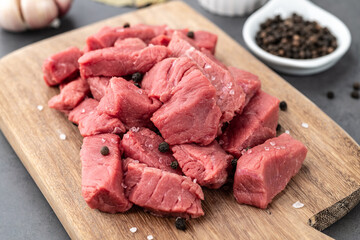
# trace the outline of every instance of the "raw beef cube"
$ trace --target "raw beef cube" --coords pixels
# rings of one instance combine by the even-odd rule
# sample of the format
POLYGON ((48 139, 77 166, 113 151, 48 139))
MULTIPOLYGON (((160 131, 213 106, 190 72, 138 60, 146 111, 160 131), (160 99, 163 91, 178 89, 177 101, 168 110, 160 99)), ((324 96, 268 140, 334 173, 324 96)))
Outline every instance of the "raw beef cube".
POLYGON ((215 140, 212 143, 206 146, 199 146, 195 144, 188 144, 176 145, 172 147, 173 155, 177 160, 184 174, 192 179, 196 179, 196 182, 203 186, 216 189, 221 187, 226 181, 228 175, 227 170, 233 157, 225 152, 215 140))
POLYGON ((114 213, 119 212, 124 212, 131 208, 132 205, 125 196, 123 185, 123 173, 121 157, 121 152, 119 148, 120 140, 119 136, 112 134, 104 134, 93 136, 83 138, 83 144, 80 152, 80 156, 82 164, 82 194, 89 207, 98 209, 104 212, 114 213), (105 156, 101 154, 101 150, 104 145, 109 149, 109 154, 105 156))
POLYGON ((206 31, 195 31, 194 34, 194 40, 197 46, 201 49, 203 49, 203 48, 209 51, 213 54, 215 53, 215 49, 217 41, 217 35, 214 34, 206 31))
POLYGON ((78 126, 80 133, 83 137, 106 133, 119 134, 126 132, 126 129, 123 123, 117 118, 107 115, 109 114, 103 113, 99 113, 100 112, 96 109, 90 112, 89 112, 87 116, 83 117, 80 121, 78 126))
POLYGON ((140 39, 138 38, 128 38, 126 39, 119 39, 115 42, 114 46, 123 50, 130 53, 140 50, 148 46, 140 39))
POLYGON ((168 46, 175 56, 185 56, 193 60, 204 73, 216 90, 217 104, 220 108, 222 113, 222 117, 221 122, 227 122, 231 120, 234 116, 236 112, 241 112, 244 106, 245 100, 245 95, 241 87, 234 80, 230 72, 226 69, 220 66, 206 55, 200 51, 196 50, 188 41, 184 40, 184 36, 177 32, 175 32, 168 46))
POLYGON ((155 111, 162 105, 158 100, 154 99, 148 97, 144 90, 140 89, 133 84, 129 82, 122 78, 112 78, 106 91, 105 96, 101 100, 99 104, 98 109, 100 113, 105 113, 111 116, 119 118, 121 122, 125 124, 127 128, 136 127, 147 127, 151 126, 150 118, 155 111))
POLYGON ((49 107, 65 112, 67 112, 72 109, 76 107, 79 103, 83 101, 86 96, 90 93, 89 85, 88 85, 87 81, 81 78, 77 78, 79 79, 72 81, 68 83, 61 89, 60 94, 55 96, 50 99, 48 103, 49 107))
POLYGON ((180 168, 175 169, 171 168, 171 162, 176 161, 171 152, 163 153, 158 150, 159 144, 165 141, 163 138, 152 131, 146 128, 132 128, 124 135, 121 144, 122 149, 127 157, 129 157, 147 165, 147 166, 157 168, 166 171, 176 173, 181 175, 182 173, 180 168))
POLYGON ((217 135, 217 131, 219 127, 221 112, 215 101, 216 91, 205 76, 200 71, 195 69, 183 77, 179 84, 176 87, 170 100, 163 104, 162 107, 153 114, 152 121, 159 130, 167 143, 171 145, 187 143, 198 143, 201 145, 206 145, 211 143, 217 135))
POLYGON ((78 125, 81 120, 89 114, 89 112, 94 111, 98 105, 100 103, 96 100, 91 98, 88 98, 83 101, 69 113, 68 119, 72 122, 78 125))
POLYGON ((118 39, 135 38, 139 38, 144 41, 148 42, 156 36, 161 35, 165 33, 165 25, 161 26, 153 26, 138 24, 128 28, 118 27, 113 28, 107 26, 103 28, 97 33, 87 38, 86 45, 87 43, 87 47, 90 51, 98 49, 110 47, 114 46, 114 44, 118 39))
POLYGON ((157 45, 168 46, 169 43, 171 39, 169 36, 164 35, 160 35, 152 39, 149 43, 150 44, 157 45))
POLYGON ((131 202, 148 210, 157 215, 166 216, 171 216, 187 218, 189 217, 196 218, 204 215, 201 205, 201 200, 204 200, 204 195, 200 186, 187 177, 161 170, 156 168, 146 167, 142 164, 131 162, 127 166, 127 172, 125 178, 126 194, 131 202))
POLYGON ((236 83, 241 86, 244 91, 246 95, 245 100, 245 105, 247 105, 252 97, 259 91, 261 87, 261 83, 258 77, 258 76, 255 75, 249 72, 239 69, 235 67, 228 67, 228 68, 230 72, 233 76, 235 80, 236 83))
POLYGON ((237 167, 235 174, 233 190, 235 198, 239 203, 252 205, 261 208, 266 208, 275 196, 282 191, 293 176, 299 171, 307 153, 307 148, 300 142, 294 139, 288 134, 285 133, 275 138, 267 140, 264 144, 255 147, 249 150, 238 160, 237 167))
POLYGON ((241 151, 246 148, 252 147, 262 143, 268 139, 276 136, 276 128, 278 121, 279 103, 278 99, 260 90, 250 101, 241 115, 237 115, 231 122, 221 137, 223 144, 222 146, 224 150, 237 157, 241 157, 241 151))
POLYGON ((91 77, 86 79, 90 87, 90 92, 91 90, 92 95, 96 100, 100 101, 101 99, 105 94, 105 92, 110 80, 110 77, 91 77))
POLYGON ((142 81, 142 88, 145 89, 149 97, 155 97, 162 102, 168 101, 172 94, 172 93, 176 86, 181 80, 186 73, 198 68, 195 63, 188 58, 184 57, 178 58, 168 58, 163 60, 155 65, 150 71, 146 73, 142 81))
POLYGON ((77 47, 71 47, 63 51, 53 55, 47 59, 45 61, 42 67, 43 72, 45 81, 48 86, 54 86, 59 84, 68 78, 75 76, 78 72, 79 67, 78 60, 81 57, 82 53, 77 47))
POLYGON ((105 76, 109 77, 118 76, 122 76, 138 72, 144 73, 148 71, 154 65, 168 56, 169 52, 168 48, 164 46, 150 46, 141 50, 131 53, 130 53, 119 48, 115 47, 106 48, 88 52, 83 55, 79 60, 80 70, 81 76, 84 78, 95 76, 105 76))

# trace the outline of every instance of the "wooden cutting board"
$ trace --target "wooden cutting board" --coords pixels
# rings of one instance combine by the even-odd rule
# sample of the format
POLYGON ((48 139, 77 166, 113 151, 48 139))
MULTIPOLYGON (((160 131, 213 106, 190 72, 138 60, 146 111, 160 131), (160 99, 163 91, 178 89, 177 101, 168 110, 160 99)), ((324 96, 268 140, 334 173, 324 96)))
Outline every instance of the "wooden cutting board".
POLYGON ((324 229, 343 216, 360 201, 360 149, 353 139, 332 120, 310 101, 275 73, 246 51, 220 29, 197 13, 182 2, 171 2, 113 18, 36 43, 16 51, 0 60, 0 125, 1 129, 61 221, 71 238, 76 239, 144 239, 151 233, 156 239, 324 239, 329 238, 313 228, 324 229), (202 205, 206 216, 187 222, 188 231, 178 231, 174 226, 174 219, 154 217, 135 207, 125 214, 107 214, 88 208, 81 195, 81 163, 79 157, 79 151, 82 139, 76 127, 69 122, 63 114, 47 107, 47 101, 53 96, 58 93, 58 89, 47 87, 42 79, 41 66, 45 58, 70 46, 83 47, 87 36, 96 32, 104 25, 116 26, 125 23, 167 24, 175 29, 187 27, 194 30, 202 29, 216 33, 219 37, 216 56, 226 64, 245 69, 259 76, 265 91, 288 103, 288 110, 280 113, 280 123, 291 135, 305 143, 309 150, 308 155, 301 170, 291 181, 284 191, 277 196, 267 210, 237 204, 232 195, 231 186, 225 186, 219 190, 205 190, 205 200, 202 205), (305 203, 304 208, 296 209, 291 206, 297 201, 305 203), (59 138, 59 133, 64 133, 68 137, 64 141, 59 138), (128 230, 135 226, 139 231, 133 234, 128 230), (300 126, 304 122, 310 124, 307 129, 300 126), (37 109, 38 105, 44 105, 42 112, 37 109))

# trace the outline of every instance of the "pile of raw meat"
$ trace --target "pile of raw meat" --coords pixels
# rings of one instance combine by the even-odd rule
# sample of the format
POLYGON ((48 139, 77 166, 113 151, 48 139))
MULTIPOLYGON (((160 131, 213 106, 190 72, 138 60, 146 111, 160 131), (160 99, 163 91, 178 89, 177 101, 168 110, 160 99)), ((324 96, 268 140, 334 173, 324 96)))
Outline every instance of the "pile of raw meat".
POLYGON ((50 99, 49 106, 66 114, 69 120, 78 125, 80 133, 84 138, 80 155, 82 163, 82 194, 89 207, 111 213, 128 211, 134 203, 156 215, 194 218, 204 215, 201 204, 204 199, 202 187, 218 189, 230 178, 234 178, 233 191, 236 201, 265 209, 277 193, 283 190, 288 182, 299 170, 308 150, 304 145, 287 134, 276 137, 276 127, 278 123, 279 100, 261 90, 261 84, 257 76, 235 67, 227 67, 214 56, 217 36, 205 31, 174 30, 164 26, 138 25, 124 27, 104 27, 97 33, 87 38, 86 46, 82 52, 74 46, 48 58, 43 65, 44 79, 48 86, 60 86, 60 94, 50 99))

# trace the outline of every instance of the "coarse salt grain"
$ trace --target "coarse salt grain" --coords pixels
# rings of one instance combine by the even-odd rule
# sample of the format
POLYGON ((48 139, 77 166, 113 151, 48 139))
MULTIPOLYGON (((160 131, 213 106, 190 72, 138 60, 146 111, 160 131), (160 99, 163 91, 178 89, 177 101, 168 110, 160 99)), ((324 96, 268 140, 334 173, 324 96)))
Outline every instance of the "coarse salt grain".
POLYGON ((42 105, 38 105, 37 108, 40 112, 41 111, 43 110, 43 106, 42 105))
POLYGON ((290 134, 290 131, 288 130, 285 131, 286 134, 290 134))
POLYGON ((59 138, 62 140, 66 140, 66 135, 62 133, 59 135, 59 138))
POLYGON ((217 79, 216 78, 215 76, 211 76, 211 80, 213 81, 217 79))
POLYGON ((197 181, 197 179, 193 179, 193 182, 196 183, 197 181))
POLYGON ((292 206, 297 209, 300 208, 304 207, 304 204, 298 201, 296 202, 292 205, 292 206))
POLYGON ((147 238, 149 240, 153 240, 155 238, 151 235, 148 235, 147 238))
POLYGON ((85 109, 83 109, 82 108, 81 113, 85 113, 85 109))
POLYGON ((105 143, 106 140, 103 138, 101 139, 102 143, 105 143))
POLYGON ((306 123, 302 123, 301 126, 304 128, 308 128, 310 126, 306 123))
POLYGON ((207 64, 206 63, 204 68, 206 69, 210 69, 211 67, 211 65, 207 64))
POLYGON ((234 90, 230 90, 229 94, 232 95, 234 95, 234 90))
POLYGON ((269 151, 269 147, 264 147, 265 152, 266 151, 269 151))
POLYGON ((134 233, 138 230, 137 229, 136 227, 132 227, 131 229, 130 227, 130 232, 134 233))
POLYGON ((275 142, 270 142, 271 147, 272 146, 275 146, 275 142))
POLYGON ((131 126, 130 131, 134 132, 138 132, 140 128, 138 127, 132 127, 131 126))

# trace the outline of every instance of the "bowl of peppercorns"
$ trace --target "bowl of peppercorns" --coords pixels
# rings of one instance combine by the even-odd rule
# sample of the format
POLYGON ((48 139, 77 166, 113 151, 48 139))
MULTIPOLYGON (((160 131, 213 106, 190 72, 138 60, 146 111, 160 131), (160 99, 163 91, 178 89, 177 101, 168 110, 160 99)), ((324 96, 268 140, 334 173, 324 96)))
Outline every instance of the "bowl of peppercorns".
POLYGON ((318 73, 324 71, 334 65, 346 52, 350 48, 351 38, 350 31, 341 20, 307 0, 298 0, 294 1, 282 0, 271 0, 267 4, 250 16, 244 24, 243 35, 246 44, 251 51, 260 59, 272 68, 280 72, 296 75, 308 75, 318 73))

